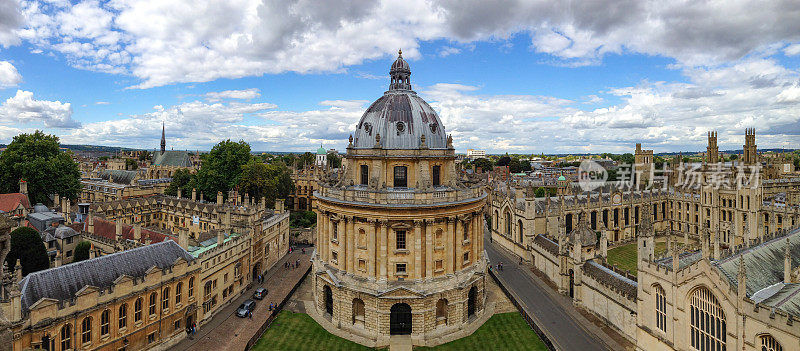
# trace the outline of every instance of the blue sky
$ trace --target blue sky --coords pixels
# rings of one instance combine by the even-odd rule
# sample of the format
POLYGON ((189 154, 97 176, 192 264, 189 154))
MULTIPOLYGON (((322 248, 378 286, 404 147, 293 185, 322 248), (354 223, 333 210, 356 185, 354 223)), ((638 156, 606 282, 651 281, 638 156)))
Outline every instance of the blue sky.
POLYGON ((222 139, 247 140, 255 150, 306 151, 320 146, 343 149, 348 135, 366 107, 387 89, 389 67, 400 47, 411 64, 413 88, 438 111, 459 152, 475 147, 496 153, 630 152, 637 141, 659 152, 704 149, 707 130, 718 130, 722 149, 740 149, 745 128, 757 127, 759 147, 798 147, 800 104, 800 27, 793 18, 800 10, 792 5, 758 6, 747 1, 728 4, 686 4, 638 1, 627 4, 597 2, 603 6, 508 0, 501 3, 468 1, 456 4, 432 1, 329 2, 236 0, 223 3, 179 1, 52 2, 0 0, 0 143, 6 143, 18 133, 42 129, 61 137, 63 142, 150 148, 158 147, 161 121, 167 124, 168 145, 177 149, 208 149, 222 139))

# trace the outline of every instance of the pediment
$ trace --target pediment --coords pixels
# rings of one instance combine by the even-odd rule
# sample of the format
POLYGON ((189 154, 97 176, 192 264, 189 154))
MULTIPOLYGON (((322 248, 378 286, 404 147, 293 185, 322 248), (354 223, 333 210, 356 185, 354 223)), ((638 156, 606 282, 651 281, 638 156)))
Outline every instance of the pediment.
POLYGON ((418 292, 405 287, 396 287, 379 294, 378 296, 386 298, 420 298, 424 296, 418 292))

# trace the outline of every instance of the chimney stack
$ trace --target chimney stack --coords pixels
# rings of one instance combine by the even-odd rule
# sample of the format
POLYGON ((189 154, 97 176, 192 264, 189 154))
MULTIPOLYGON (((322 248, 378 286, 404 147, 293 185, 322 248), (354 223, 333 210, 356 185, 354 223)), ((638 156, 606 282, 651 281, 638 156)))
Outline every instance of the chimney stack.
POLYGON ((192 191, 192 201, 196 201, 197 199, 197 192, 196 188, 193 188, 192 191))
POLYGON ((94 223, 93 216, 91 212, 89 212, 86 219, 86 231, 91 234, 94 234, 94 223))
POLYGON ((180 230, 179 234, 178 243, 180 246, 186 250, 190 249, 189 248, 188 234, 188 230, 180 230))
POLYGON ((276 199, 275 206, 275 211, 278 213, 283 213, 284 211, 284 200, 282 199, 276 199))
POLYGON ((122 230, 123 228, 121 220, 118 220, 115 222, 116 226, 116 232, 115 230, 116 236, 116 240, 118 241, 122 241, 122 230))
POLYGON ((140 242, 141 240, 141 231, 142 229, 140 224, 136 224, 134 227, 134 239, 136 242, 140 242))
POLYGON ((792 264, 790 250, 790 242, 788 237, 786 240, 784 256, 784 284, 790 284, 791 282, 792 264))
POLYGON ((223 195, 221 191, 218 191, 217 194, 217 201, 216 201, 218 206, 221 206, 223 203, 223 195))
POLYGON ((27 181, 21 179, 19 182, 19 192, 25 195, 28 195, 27 181))
POLYGON ((182 189, 179 187, 178 186, 177 192, 177 196, 178 198, 182 198, 182 189))

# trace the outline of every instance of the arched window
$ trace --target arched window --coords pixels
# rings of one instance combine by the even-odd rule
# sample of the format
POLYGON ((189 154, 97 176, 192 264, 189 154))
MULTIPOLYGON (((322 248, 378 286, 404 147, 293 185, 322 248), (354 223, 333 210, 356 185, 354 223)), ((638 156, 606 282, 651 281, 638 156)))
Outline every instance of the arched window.
POLYGON ((664 290, 660 285, 655 285, 654 288, 655 303, 655 307, 656 325, 659 330, 666 332, 666 295, 664 290))
POLYGON ((355 325, 362 326, 363 328, 364 324, 365 308, 363 300, 359 299, 358 297, 353 300, 352 323, 355 325))
POLYGON ((495 210, 494 215, 494 229, 496 230, 498 229, 499 221, 499 216, 498 211, 495 210))
POLYGON ((170 289, 169 287, 165 287, 163 290, 162 295, 162 309, 168 309, 169 307, 169 299, 170 289))
POLYGON ((726 323, 723 310, 718 301, 708 289, 702 287, 695 290, 690 297, 690 335, 691 345, 693 349, 701 351, 724 350, 726 343, 726 323))
POLYGON ((183 288, 182 282, 180 282, 176 285, 176 289, 175 300, 176 305, 181 303, 182 295, 182 286, 183 288))
POLYGON ((81 339, 82 343, 87 343, 92 341, 92 335, 91 337, 92 327, 92 318, 90 317, 85 317, 82 322, 81 324, 82 328, 81 339))
POLYGON ((504 216, 505 218, 505 235, 509 237, 511 237, 512 233, 512 223, 511 214, 507 209, 504 216))
POLYGON ((783 351, 782 346, 778 343, 776 339, 770 335, 762 335, 760 337, 761 351, 783 351))
POLYGON ((523 243, 524 234, 523 236, 524 230, 522 229, 524 229, 522 220, 518 220, 518 224, 519 242, 522 243, 523 243))
POLYGON ((101 335, 108 335, 110 332, 109 323, 110 325, 110 311, 107 309, 101 313, 101 322, 100 326, 101 330, 101 335))
POLYGON ((141 321, 142 317, 143 300, 140 296, 135 302, 134 311, 134 321, 137 322, 141 321))
POLYGON ((121 329, 126 327, 127 323, 127 304, 123 303, 119 308, 118 323, 118 328, 121 329))
POLYGON ((191 299, 193 297, 194 287, 194 277, 192 277, 189 279, 188 288, 188 297, 191 299))
POLYGON ((65 324, 61 329, 60 334, 61 344, 61 348, 62 350, 66 350, 71 349, 71 325, 69 324, 65 324))
POLYGON ((448 316, 448 303, 446 299, 438 299, 436 306, 436 321, 437 325, 446 325, 448 316))
POLYGON ((154 292, 150 294, 149 301, 149 311, 148 311, 150 316, 154 315, 156 311, 157 296, 158 295, 154 292))

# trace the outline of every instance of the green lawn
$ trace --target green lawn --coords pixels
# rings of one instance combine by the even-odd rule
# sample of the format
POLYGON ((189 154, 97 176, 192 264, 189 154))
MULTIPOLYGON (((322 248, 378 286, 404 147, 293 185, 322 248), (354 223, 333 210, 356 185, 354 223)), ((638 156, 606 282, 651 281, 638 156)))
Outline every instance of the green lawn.
MULTIPOLYGON (((301 350, 374 350, 359 344, 340 338, 329 333, 306 314, 287 311, 282 311, 260 340, 254 345, 253 350, 280 350, 284 351, 301 350)), ((448 351, 454 350, 548 350, 518 312, 511 312, 494 315, 472 335, 452 342, 434 347, 419 347, 414 350, 448 351)))
POLYGON ((415 350, 448 351, 475 350, 475 351, 490 350, 547 350, 547 348, 518 312, 511 312, 493 315, 488 321, 471 335, 451 342, 434 347, 423 347, 415 348, 415 350))
MULTIPOLYGON (((608 250, 608 255, 607 260, 610 265, 617 264, 617 267, 623 270, 626 270, 636 277, 637 273, 637 243, 635 242, 608 250)), ((666 242, 656 242, 655 254, 658 254, 666 250, 666 242)))

